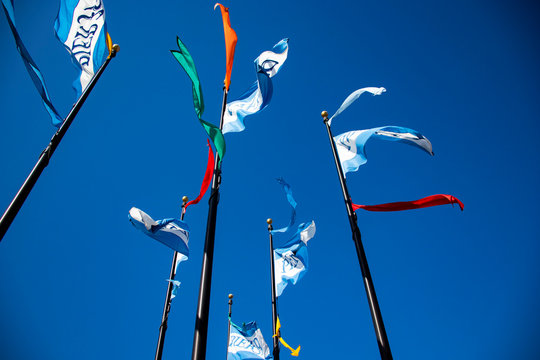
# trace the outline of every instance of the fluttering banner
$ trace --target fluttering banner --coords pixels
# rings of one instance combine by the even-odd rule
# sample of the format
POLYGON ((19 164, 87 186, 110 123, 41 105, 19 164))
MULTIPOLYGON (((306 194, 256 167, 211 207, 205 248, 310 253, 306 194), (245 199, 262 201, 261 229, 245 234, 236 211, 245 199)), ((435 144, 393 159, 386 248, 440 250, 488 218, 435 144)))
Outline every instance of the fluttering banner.
POLYGON ((458 204, 461 210, 463 211, 464 205, 459 199, 451 195, 441 194, 436 194, 416 200, 401 202, 395 202, 376 205, 362 205, 352 204, 353 210, 361 209, 369 211, 385 212, 394 211, 399 211, 416 209, 451 204, 458 204))
POLYGON ((214 7, 214 11, 218 5, 221 11, 224 30, 225 41, 226 49, 226 74, 224 82, 224 86, 228 92, 230 86, 231 80, 231 75, 233 64, 234 58, 235 48, 237 41, 237 36, 235 31, 231 28, 229 13, 229 9, 225 7, 220 3, 216 3, 214 7))
POLYGON ((365 87, 367 88, 362 88, 355 91, 348 96, 333 116, 328 120, 328 124, 331 125, 333 119, 343 112, 346 109, 354 102, 364 93, 368 92, 375 96, 376 95, 380 95, 387 90, 383 87, 365 87))
POLYGON ((193 59, 187 48, 180 39, 181 38, 177 37, 177 43, 180 50, 170 50, 173 55, 187 74, 192 82, 192 90, 194 106, 198 119, 216 148, 220 163, 223 159, 226 151, 225 140, 222 132, 217 126, 202 119, 202 115, 204 111, 204 102, 202 92, 202 87, 197 72, 193 59))
POLYGON ((347 132, 334 137, 340 162, 344 173, 357 171, 359 167, 367 162, 365 150, 365 145, 368 140, 373 137, 378 139, 385 140, 402 142, 406 144, 414 146, 423 150, 433 156, 432 146, 429 140, 415 130, 398 126, 385 126, 370 129, 353 131, 347 132))
POLYGON ((283 233, 287 231, 294 223, 296 218, 296 210, 297 204, 294 198, 293 198, 291 186, 282 178, 281 177, 276 179, 277 181, 282 187, 286 195, 286 197, 292 209, 291 213, 291 217, 288 225, 285 227, 278 229, 272 230, 271 232, 272 234, 279 233, 283 233))
POLYGON ((263 336, 255 321, 243 324, 239 326, 230 321, 231 327, 228 349, 227 360, 245 360, 268 359, 272 359, 269 348, 265 341, 263 336))
POLYGON ((212 149, 208 140, 207 139, 209 149, 207 165, 204 177, 202 183, 201 187, 200 192, 196 199, 190 201, 185 205, 184 209, 187 209, 188 206, 199 203, 202 198, 210 185, 213 173, 214 161, 214 155, 212 149))
POLYGON ((15 21, 13 5, 13 0, 2 0, 2 5, 8 21, 11 30, 15 40, 17 49, 21 56, 28 73, 42 99, 43 104, 50 116, 53 125, 58 127, 62 124, 63 119, 59 114, 52 103, 46 87, 43 75, 29 53, 21 39, 18 32, 15 21))
POLYGON ((55 32, 58 39, 65 47, 72 57, 73 64, 79 71, 79 77, 74 81, 73 86, 77 93, 77 99, 87 86, 94 75, 110 54, 112 47, 112 42, 108 33, 105 18, 105 12, 103 0, 60 0, 60 8, 55 23, 55 32))
POLYGON ((245 130, 244 119, 247 115, 252 115, 264 109, 269 103, 272 97, 273 91, 273 86, 271 78, 276 75, 287 58, 288 52, 288 43, 289 39, 283 39, 275 45, 272 50, 261 53, 259 57, 254 60, 257 79, 238 99, 227 104, 223 124, 223 133, 238 132, 245 130))

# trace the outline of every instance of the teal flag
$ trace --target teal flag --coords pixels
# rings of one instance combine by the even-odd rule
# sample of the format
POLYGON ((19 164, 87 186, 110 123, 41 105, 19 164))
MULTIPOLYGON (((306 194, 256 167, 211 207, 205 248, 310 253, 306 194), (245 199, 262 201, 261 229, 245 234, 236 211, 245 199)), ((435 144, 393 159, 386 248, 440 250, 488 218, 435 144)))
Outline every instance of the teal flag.
POLYGON ((225 154, 226 147, 225 144, 225 140, 222 131, 216 126, 202 119, 202 115, 204 111, 204 103, 201 84, 197 72, 193 59, 187 48, 180 39, 178 36, 177 40, 179 51, 171 50, 171 52, 190 78, 192 82, 192 87, 194 107, 199 120, 213 143, 219 156, 220 164, 225 154))

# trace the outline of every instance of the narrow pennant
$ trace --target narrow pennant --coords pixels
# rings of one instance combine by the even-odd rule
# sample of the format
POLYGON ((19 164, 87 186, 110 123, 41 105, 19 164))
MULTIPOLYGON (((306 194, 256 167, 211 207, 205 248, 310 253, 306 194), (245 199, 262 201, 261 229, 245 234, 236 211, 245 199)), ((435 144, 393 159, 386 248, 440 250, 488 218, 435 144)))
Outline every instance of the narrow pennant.
POLYGON ((230 21, 229 13, 229 9, 225 7, 219 3, 215 3, 214 10, 219 6, 221 10, 224 31, 226 51, 226 73, 224 81, 224 85, 227 91, 229 90, 231 80, 231 75, 233 64, 234 58, 235 48, 237 41, 237 34, 231 26, 230 21))
POLYGON ((353 210, 361 209, 369 211, 377 211, 381 212, 398 211, 409 210, 423 208, 451 204, 458 204, 461 210, 463 211, 464 205, 459 199, 451 195, 437 194, 438 195, 433 195, 416 200, 403 202, 397 202, 374 205, 362 205, 352 204, 353 210))
POLYGON ((214 154, 210 145, 209 141, 207 139, 209 149, 207 166, 198 197, 195 199, 190 201, 186 204, 184 209, 187 210, 187 207, 193 204, 197 204, 202 198, 206 192, 210 185, 213 173, 214 161, 214 154))

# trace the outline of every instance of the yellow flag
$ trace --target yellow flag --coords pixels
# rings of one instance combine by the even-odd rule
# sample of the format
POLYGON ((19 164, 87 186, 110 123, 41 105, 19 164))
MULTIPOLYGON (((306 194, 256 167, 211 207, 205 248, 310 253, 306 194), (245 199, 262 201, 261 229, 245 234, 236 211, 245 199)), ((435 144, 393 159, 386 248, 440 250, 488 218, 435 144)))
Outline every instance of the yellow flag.
POLYGON ((294 349, 284 341, 280 334, 280 330, 281 326, 280 321, 278 316, 276 324, 276 333, 272 336, 274 337, 278 337, 279 340, 282 344, 284 346, 290 350, 291 351, 291 355, 297 357, 299 356, 299 352, 301 348, 301 346, 298 346, 297 349, 294 349))

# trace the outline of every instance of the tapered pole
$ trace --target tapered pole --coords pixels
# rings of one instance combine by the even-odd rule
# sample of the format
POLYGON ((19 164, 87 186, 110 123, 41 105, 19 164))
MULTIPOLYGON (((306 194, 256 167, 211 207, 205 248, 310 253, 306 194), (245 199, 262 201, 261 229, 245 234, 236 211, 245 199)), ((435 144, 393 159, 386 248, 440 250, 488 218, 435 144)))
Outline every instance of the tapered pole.
POLYGON ((361 239, 361 234, 357 224, 356 214, 353 209, 351 199, 348 192, 344 174, 338 156, 336 147, 328 120, 328 113, 324 110, 321 114, 328 133, 329 139, 333 154, 348 215, 349 221, 363 278, 364 285, 367 295, 379 349, 382 360, 389 360, 393 359, 390 348, 386 332, 378 302, 363 246, 361 239))
MULTIPOLYGON (((166 297, 163 311, 161 324, 159 330, 159 334, 155 357, 155 360, 161 360, 164 345, 165 337, 166 332, 168 327, 168 317, 170 310, 172 298, 172 291, 175 285, 171 282, 168 282, 166 297)), ((169 280, 174 280, 176 273, 176 266, 179 252, 175 251, 174 252, 171 265, 169 280)), ((184 195, 182 199, 181 216, 181 220, 184 221, 185 210, 185 206, 188 201, 188 197, 184 195)))
POLYGON ((229 308, 228 315, 228 326, 227 345, 227 351, 226 355, 227 355, 226 359, 228 359, 228 355, 229 351, 228 352, 230 342, 230 338, 231 322, 233 298, 233 294, 229 294, 228 297, 229 298, 228 303, 229 308))
MULTIPOLYGON (((193 344, 192 360, 204 360, 206 357, 206 349, 211 287, 214 246, 217 211, 219 200, 219 189, 221 181, 221 174, 219 153, 215 158, 214 169, 210 199, 209 200, 209 207, 205 240, 200 286, 193 344)), ((220 131, 223 127, 223 122, 227 99, 228 91, 224 86, 223 93, 223 98, 220 122, 220 131)))
POLYGON ((277 309, 277 301, 275 281, 274 257, 273 254, 274 250, 273 243, 273 237, 272 232, 273 228, 272 223, 272 218, 267 219, 269 236, 270 250, 270 258, 271 280, 271 285, 272 307, 272 315, 273 337, 273 360, 279 360, 279 354, 280 350, 279 345, 279 340, 278 338, 280 334, 276 334, 276 330, 278 314, 277 309))
POLYGON ((43 151, 34 167, 2 216, 0 220, 0 242, 21 208, 32 189, 43 171, 47 166, 51 157, 90 93, 111 60, 120 50, 120 46, 116 44, 112 46, 111 53, 95 75, 93 77, 86 88, 81 95, 60 127, 51 139, 49 144, 43 151))

